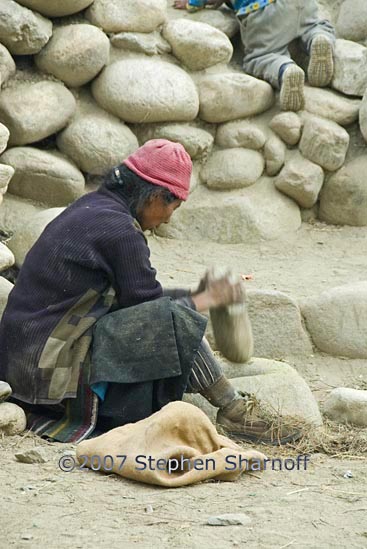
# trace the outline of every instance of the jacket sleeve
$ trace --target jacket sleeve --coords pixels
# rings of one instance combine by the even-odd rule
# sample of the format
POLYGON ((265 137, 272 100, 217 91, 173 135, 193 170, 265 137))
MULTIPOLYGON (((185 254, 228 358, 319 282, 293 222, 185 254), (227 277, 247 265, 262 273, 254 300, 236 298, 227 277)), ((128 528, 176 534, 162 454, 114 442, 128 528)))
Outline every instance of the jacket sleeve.
POLYGON ((111 281, 116 292, 116 296, 119 308, 129 307, 144 302, 153 300, 161 297, 163 293, 162 288, 156 277, 156 270, 151 266, 150 259, 150 251, 143 233, 132 224, 124 227, 120 234, 115 236, 112 241, 106 247, 104 254, 108 264, 111 281))

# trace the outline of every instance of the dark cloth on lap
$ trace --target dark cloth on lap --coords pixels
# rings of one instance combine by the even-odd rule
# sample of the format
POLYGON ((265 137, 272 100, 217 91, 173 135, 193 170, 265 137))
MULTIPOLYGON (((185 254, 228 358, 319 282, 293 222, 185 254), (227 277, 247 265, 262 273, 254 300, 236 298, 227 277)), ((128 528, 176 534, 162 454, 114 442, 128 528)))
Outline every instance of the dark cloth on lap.
POLYGON ((90 382, 110 381, 105 401, 100 404, 99 414, 112 420, 114 426, 143 419, 161 408, 169 402, 182 399, 196 354, 203 338, 207 319, 195 311, 177 304, 165 296, 157 300, 108 314, 95 325, 93 340, 91 375, 90 382), (121 329, 125 332, 121 338, 121 329))
POLYGON ((196 354, 203 338, 207 319, 195 311, 175 303, 169 297, 160 299, 110 313, 95 324, 92 351, 83 366, 76 399, 64 399, 65 415, 57 420, 51 419, 46 408, 27 406, 28 420, 28 427, 40 435, 62 442, 78 442, 91 435, 96 427, 105 430, 140 420, 157 411, 169 402, 182 399, 196 354), (91 390, 89 385, 102 381, 108 381, 109 385, 105 400, 102 404, 91 390))

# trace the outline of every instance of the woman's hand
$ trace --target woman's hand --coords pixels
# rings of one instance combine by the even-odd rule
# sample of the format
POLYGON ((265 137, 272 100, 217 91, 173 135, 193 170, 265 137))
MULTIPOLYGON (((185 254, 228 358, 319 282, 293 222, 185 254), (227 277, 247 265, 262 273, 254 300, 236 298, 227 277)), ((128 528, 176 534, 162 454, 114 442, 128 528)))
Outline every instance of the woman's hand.
POLYGON ((192 298, 195 304, 196 308, 199 312, 207 310, 211 308, 215 308, 223 306, 227 306, 236 303, 241 303, 245 301, 245 290, 244 285, 240 278, 236 276, 230 271, 224 272, 221 276, 215 275, 214 269, 207 272, 201 280, 198 289, 196 293, 192 294, 192 298))
POLYGON ((207 283, 207 291, 209 295, 211 303, 210 308, 214 308, 222 306, 227 306, 236 303, 242 303, 245 299, 245 295, 244 284, 238 278, 234 278, 232 274, 229 273, 218 279, 213 278, 212 279, 209 272, 207 283))
POLYGON ((173 7, 177 9, 184 9, 186 8, 187 0, 175 0, 173 4, 173 7))

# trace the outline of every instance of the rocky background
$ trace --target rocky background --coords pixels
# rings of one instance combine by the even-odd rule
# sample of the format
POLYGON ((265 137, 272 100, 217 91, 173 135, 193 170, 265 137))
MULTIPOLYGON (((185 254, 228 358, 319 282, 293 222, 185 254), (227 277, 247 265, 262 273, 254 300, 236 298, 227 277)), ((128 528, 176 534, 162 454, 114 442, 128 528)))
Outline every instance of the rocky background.
MULTIPOLYGON (((3 241, 0 251, 0 306, 2 311, 12 284, 9 268, 22 266, 24 257, 45 226, 71 202, 97 186, 104 174, 147 140, 160 137, 183 143, 194 163, 192 194, 167 227, 160 229, 159 235, 182 240, 207 241, 228 244, 274 239, 296 232, 302 224, 317 220, 336 225, 367 226, 367 5, 365 0, 320 0, 320 12, 335 23, 338 38, 335 55, 335 73, 330 89, 306 88, 306 109, 300 113, 280 112, 277 95, 268 83, 249 76, 241 70, 241 44, 236 20, 229 9, 203 10, 195 15, 173 9, 168 0, 0 0, 0 200, 0 226, 3 241)), ((333 356, 367 359, 367 281, 327 291, 318 298, 299 303, 279 291, 249 291, 249 306, 255 334, 256 356, 285 359, 292 355, 309 356, 315 349, 333 356)), ((308 63, 295 42, 292 52, 300 64, 308 63)), ((300 403, 293 393, 290 411, 300 403)), ((366 394, 354 397, 361 400, 366 411, 366 394)), ((362 424, 367 425, 367 412, 361 412, 362 424)), ((299 377, 299 396, 306 391, 299 377)), ((251 375, 262 374, 261 365, 251 375)), ((273 393, 274 379, 269 386, 269 394, 273 393)), ((316 410, 315 423, 322 421, 316 410)))

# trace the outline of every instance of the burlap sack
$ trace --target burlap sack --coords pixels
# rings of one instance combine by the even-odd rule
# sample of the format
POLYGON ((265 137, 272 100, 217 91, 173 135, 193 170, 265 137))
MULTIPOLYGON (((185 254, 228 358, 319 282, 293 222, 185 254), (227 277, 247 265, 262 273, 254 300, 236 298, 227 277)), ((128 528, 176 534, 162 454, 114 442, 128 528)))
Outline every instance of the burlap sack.
POLYGON ((83 441, 77 445, 77 458, 80 464, 91 468, 96 471, 113 472, 127 478, 146 483, 170 487, 179 487, 214 478, 218 480, 234 481, 244 472, 252 470, 259 471, 262 467, 265 456, 261 453, 254 450, 244 451, 236 444, 226 437, 219 435, 207 416, 199 408, 187 403, 177 401, 169 404, 146 419, 114 429, 96 438, 83 441))

